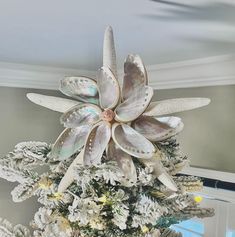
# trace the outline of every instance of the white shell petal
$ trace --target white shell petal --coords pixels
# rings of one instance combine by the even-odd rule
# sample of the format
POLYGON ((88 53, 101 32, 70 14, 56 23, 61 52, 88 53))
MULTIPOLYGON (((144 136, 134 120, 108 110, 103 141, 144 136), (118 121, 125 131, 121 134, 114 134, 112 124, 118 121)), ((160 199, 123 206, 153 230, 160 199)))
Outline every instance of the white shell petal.
POLYGON ((74 170, 75 166, 79 164, 82 165, 83 163, 83 156, 84 150, 81 150, 81 151, 71 164, 66 172, 64 176, 60 182, 58 188, 58 192, 61 193, 62 193, 73 183, 74 179, 74 170))
POLYGON ((112 137, 114 141, 122 150, 131 155, 138 158, 143 158, 147 159, 152 157, 155 151, 155 148, 151 142, 147 140, 147 139, 132 128, 129 126, 125 124, 121 124, 115 123, 112 127, 112 137))
POLYGON ((173 191, 177 191, 177 186, 171 176, 166 172, 164 167, 163 166, 161 162, 158 157, 154 157, 150 159, 141 159, 141 161, 146 167, 150 167, 153 169, 153 173, 158 179, 161 182, 168 188, 173 191))
POLYGON ((75 98, 81 101, 86 102, 97 104, 98 102, 98 91, 96 82, 93 79, 85 77, 79 76, 81 77, 67 77, 60 81, 60 91, 64 94, 71 97, 75 98))
POLYGON ((171 99, 153 102, 152 102, 146 110, 144 114, 144 115, 149 116, 158 116, 175 113, 178 112, 190 110, 202 107, 207 105, 210 103, 210 99, 206 98, 178 98, 176 99, 171 99))
POLYGON ((86 138, 91 128, 91 126, 87 125, 83 126, 82 126, 74 128, 66 128, 60 135, 53 146, 50 155, 52 158, 60 160, 64 160, 68 158, 82 148, 85 143, 86 138))
POLYGON ((176 117, 168 117, 156 118, 144 116, 142 116, 135 120, 132 125, 134 129, 151 141, 161 141, 173 136, 177 134, 182 130, 184 126, 180 118, 176 117))
POLYGON ((27 96, 28 99, 34 103, 49 109, 55 111, 64 113, 66 111, 76 105, 80 104, 80 102, 68 99, 58 97, 42 95, 43 94, 32 93, 28 93, 27 96))
POLYGON ((98 72, 97 81, 97 83, 99 91, 99 96, 100 106, 104 109, 110 109, 114 108, 117 104, 119 100, 120 94, 119 84, 114 75, 110 70, 110 69, 106 67, 102 67, 98 72))
POLYGON ((145 67, 141 59, 138 55, 134 55, 130 54, 126 59, 125 63, 124 64, 124 77, 122 91, 122 96, 123 100, 125 100, 129 98, 132 94, 134 90, 139 89, 137 88, 142 87, 147 84, 147 75, 145 67))
POLYGON ((62 115, 60 120, 62 124, 66 127, 68 127, 72 128, 84 125, 94 124, 95 123, 99 121, 100 115, 102 111, 101 110, 98 106, 91 104, 83 104, 83 103, 76 106, 69 110, 64 114, 62 115))
POLYGON ((141 87, 137 90, 133 91, 132 95, 129 98, 119 105, 117 107, 115 110, 116 115, 115 118, 118 121, 123 122, 127 122, 135 120, 137 118, 145 111, 149 104, 152 98, 153 94, 153 90, 152 88, 147 86, 142 86, 144 87, 141 87))
POLYGON ((113 31, 111 27, 109 26, 108 26, 105 31, 104 37, 103 48, 103 66, 110 68, 110 69, 113 73, 116 78, 117 78, 117 73, 116 56, 114 40, 113 31))
POLYGON ((93 127, 90 133, 87 138, 85 146, 84 155, 84 164, 87 165, 96 165, 101 163, 101 159, 104 152, 110 140, 111 136, 111 126, 108 122, 102 121, 93 126, 93 127))
POLYGON ((118 147, 113 141, 110 141, 108 148, 107 155, 108 160, 115 160, 120 168, 123 172, 127 180, 124 183, 125 186, 131 186, 137 182, 137 174, 136 169, 131 156, 118 147))

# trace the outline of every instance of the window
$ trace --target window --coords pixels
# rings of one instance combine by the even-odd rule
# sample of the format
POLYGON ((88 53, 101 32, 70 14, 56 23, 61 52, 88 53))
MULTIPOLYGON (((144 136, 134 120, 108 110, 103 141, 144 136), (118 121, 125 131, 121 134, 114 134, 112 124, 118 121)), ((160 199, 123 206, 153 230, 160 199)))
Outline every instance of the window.
MULTIPOLYGON (((203 237, 204 235, 204 224, 198 221, 194 220, 187 220, 173 226, 171 228, 177 231, 182 233, 183 235, 183 237, 203 237)), ((227 236, 230 237, 235 237, 235 236, 227 236)))
POLYGON ((226 237, 235 237, 235 230, 229 230, 227 233, 226 237))

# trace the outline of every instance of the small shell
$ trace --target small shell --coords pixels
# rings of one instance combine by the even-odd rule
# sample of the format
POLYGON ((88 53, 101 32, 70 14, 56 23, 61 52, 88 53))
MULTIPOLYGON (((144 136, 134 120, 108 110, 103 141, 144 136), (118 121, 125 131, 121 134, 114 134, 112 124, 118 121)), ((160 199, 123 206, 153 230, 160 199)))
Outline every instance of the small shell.
POLYGON ((132 94, 134 90, 139 89, 139 87, 142 87, 147 84, 147 75, 145 67, 141 59, 138 55, 134 55, 130 54, 126 59, 125 63, 124 64, 124 77, 122 91, 122 99, 125 100, 129 98, 132 94))
POLYGON ((81 77, 67 77, 60 81, 60 91, 64 94, 71 97, 75 98, 83 102, 87 102, 97 104, 98 102, 98 91, 96 82, 92 79, 85 77, 79 76, 81 77))
POLYGON ((100 106, 104 109, 110 109, 114 108, 117 104, 119 100, 120 94, 119 84, 114 75, 110 70, 110 69, 106 67, 103 67, 98 71, 97 82, 99 92, 99 96, 100 106))
POLYGON ((65 112, 76 105, 80 104, 80 102, 73 100, 57 97, 52 96, 48 96, 40 94, 34 93, 28 93, 27 96, 28 99, 34 103, 49 109, 55 111, 64 113, 65 112))
POLYGON ((115 143, 125 152, 135 157, 140 158, 148 159, 152 157, 155 151, 155 148, 151 142, 149 141, 143 136, 137 132, 132 128, 129 125, 116 123, 112 126, 112 137, 115 143))
POLYGON ((144 87, 141 87, 137 90, 133 91, 132 95, 129 98, 119 105, 117 107, 115 110, 116 115, 115 119, 118 121, 123 122, 127 122, 135 120, 137 118, 145 111, 149 104, 152 98, 153 94, 153 90, 152 88, 147 86, 142 86, 144 87))
POLYGON ((135 120, 132 125, 134 129, 151 141, 161 141, 166 139, 177 134, 182 130, 184 126, 180 118, 176 117, 168 117, 156 118, 144 116, 142 116, 135 120))
POLYGON ((144 115, 149 116, 159 116, 163 115, 170 114, 183 111, 191 110, 205 106, 209 104, 210 103, 210 99, 206 98, 178 98, 176 99, 171 99, 153 102, 151 103, 144 113, 144 115))
POLYGON ((64 160, 68 158, 82 148, 85 143, 86 138, 91 128, 91 126, 87 125, 83 126, 82 126, 74 128, 66 128, 60 135, 53 146, 50 155, 52 158, 60 160, 64 160))
POLYGON ((94 124, 95 123, 99 121, 100 115, 102 111, 101 110, 98 106, 91 104, 83 104, 83 103, 76 106, 74 107, 61 116, 60 120, 62 124, 66 127, 68 127, 72 128, 84 125, 94 124))
POLYGON ((154 157, 150 159, 141 159, 141 162, 147 167, 149 167, 153 169, 153 173, 158 179, 161 182, 168 188, 173 191, 177 191, 177 186, 174 181, 168 173, 166 172, 164 167, 160 161, 158 157, 154 157))
POLYGON ((108 122, 102 121, 93 126, 93 127, 90 133, 87 138, 85 146, 84 155, 84 164, 87 165, 96 165, 101 163, 101 159, 104 152, 108 144, 111 137, 111 130, 110 125, 108 122))
POLYGON ((110 160, 115 160, 118 164, 118 165, 123 172, 127 180, 124 183, 125 186, 131 186, 137 182, 137 176, 136 169, 131 156, 118 147, 113 141, 110 141, 108 148, 107 154, 107 158, 110 160))

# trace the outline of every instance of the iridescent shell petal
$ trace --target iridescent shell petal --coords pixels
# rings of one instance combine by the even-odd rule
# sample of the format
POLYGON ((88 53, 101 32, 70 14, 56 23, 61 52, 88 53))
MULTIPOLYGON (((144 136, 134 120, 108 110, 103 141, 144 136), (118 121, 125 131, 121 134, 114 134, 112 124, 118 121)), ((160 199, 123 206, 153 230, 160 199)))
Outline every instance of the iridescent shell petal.
POLYGON ((96 82, 92 79, 85 77, 80 76, 78 77, 67 77, 60 81, 60 91, 64 94, 71 97, 75 98, 81 101, 86 102, 97 104, 98 102, 98 91, 96 82))
POLYGON ((209 104, 210 103, 210 99, 206 98, 178 98, 176 99, 171 99, 153 102, 151 103, 144 113, 144 115, 149 116, 159 116, 163 115, 170 114, 183 111, 191 110, 205 106, 209 104))
POLYGON ((60 160, 64 160, 68 158, 82 148, 85 143, 86 138, 92 126, 88 125, 78 127, 74 128, 66 128, 60 135, 53 146, 50 155, 52 158, 60 160))
POLYGON ((143 116, 142 116, 135 120, 132 124, 133 128, 138 132, 144 136, 151 141, 161 141, 173 136, 177 134, 182 130, 184 126, 180 118, 176 117, 166 117, 158 118, 143 116))
POLYGON ((114 75, 109 68, 105 67, 102 67, 98 72, 97 79, 97 83, 99 92, 99 96, 100 106, 104 109, 110 109, 114 108, 117 104, 119 100, 120 94, 119 84, 114 75))
POLYGON ((122 99, 125 100, 129 98, 132 94, 134 90, 139 89, 139 87, 142 87, 147 84, 147 75, 145 67, 141 59, 138 55, 134 55, 130 54, 126 59, 125 63, 124 64, 124 77, 122 91, 122 99))
POLYGON ((149 104, 152 98, 153 94, 153 90, 152 88, 147 86, 142 86, 144 87, 141 87, 137 90, 133 91, 132 95, 129 98, 119 105, 117 107, 115 110, 116 115, 115 118, 118 121, 123 122, 127 122, 135 120, 137 118, 145 111, 149 104))
POLYGON ((64 113, 65 112, 69 109, 81 103, 77 101, 63 98, 58 97, 50 96, 34 93, 28 93, 27 96, 28 99, 34 103, 49 109, 55 111, 64 113))
POLYGON ((91 104, 84 104, 82 103, 77 106, 75 106, 62 115, 60 119, 61 123, 66 127, 73 128, 84 125, 94 124, 95 123, 99 121, 100 115, 102 111, 101 110, 98 106, 91 104))
POLYGON ((159 158, 157 157, 153 157, 150 159, 141 159, 141 161, 145 166, 150 168, 153 169, 153 173, 158 179, 161 182, 168 188, 173 191, 177 191, 177 186, 172 178, 166 171, 159 158))
POLYGON ((93 126, 90 133, 87 138, 85 146, 84 155, 84 164, 89 166, 94 165, 100 164, 103 153, 105 150, 108 144, 111 137, 111 126, 108 122, 102 121, 93 126))
POLYGON ((124 181, 125 186, 131 186, 137 182, 137 176, 136 169, 131 156, 118 147, 113 141, 114 140, 110 141, 108 148, 107 155, 108 160, 115 160, 120 168, 123 172, 126 179, 125 183, 124 181))
POLYGON ((61 193, 62 193, 73 183, 74 179, 74 170, 75 166, 79 164, 82 165, 83 163, 83 154, 84 150, 82 149, 78 155, 71 164, 67 170, 64 176, 61 180, 58 186, 58 192, 61 193))
POLYGON ((125 124, 114 123, 112 127, 112 137, 115 143, 125 152, 135 157, 140 158, 148 159, 152 157, 155 151, 155 148, 151 142, 147 140, 147 139, 132 128, 125 124))

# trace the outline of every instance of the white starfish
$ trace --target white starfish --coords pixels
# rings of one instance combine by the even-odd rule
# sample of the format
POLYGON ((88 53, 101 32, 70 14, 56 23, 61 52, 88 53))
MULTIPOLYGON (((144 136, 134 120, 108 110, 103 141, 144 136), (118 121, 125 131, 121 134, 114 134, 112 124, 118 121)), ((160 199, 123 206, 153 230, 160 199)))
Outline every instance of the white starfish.
MULTIPOLYGON (((35 103, 53 110, 64 113, 61 117, 61 122, 66 127, 53 146, 51 153, 52 156, 60 160, 69 159, 76 151, 82 150, 72 163, 59 184, 58 191, 63 193, 74 180, 73 167, 79 163, 90 166, 100 164, 102 156, 106 149, 107 158, 111 160, 116 160, 126 177, 131 183, 135 183, 137 178, 135 166, 131 157, 137 158, 144 164, 153 168, 153 172, 159 180, 171 190, 176 191, 177 187, 170 175, 167 174, 160 161, 158 148, 153 143, 164 140, 180 132, 183 128, 183 124, 180 118, 176 117, 158 117, 156 116, 168 115, 177 112, 198 108, 209 104, 210 100, 206 98, 182 98, 151 102, 153 94, 153 89, 147 85, 147 73, 141 58, 137 55, 128 55, 124 65, 124 78, 122 83, 117 78, 116 56, 115 52, 112 28, 108 27, 105 32, 103 55, 103 66, 99 69, 96 80, 85 77, 67 77, 61 81, 60 90, 65 94, 83 102, 83 103, 74 100, 70 100, 31 93, 27 95, 29 99, 35 103)), ((126 185, 130 185, 129 181, 126 185)))

